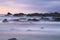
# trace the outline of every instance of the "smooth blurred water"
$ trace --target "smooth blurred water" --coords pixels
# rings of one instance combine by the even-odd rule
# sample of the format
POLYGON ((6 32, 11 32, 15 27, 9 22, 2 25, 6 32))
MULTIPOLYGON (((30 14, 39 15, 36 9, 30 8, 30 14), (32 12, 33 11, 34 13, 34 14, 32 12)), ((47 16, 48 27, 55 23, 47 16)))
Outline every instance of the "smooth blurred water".
POLYGON ((11 38, 17 38, 17 40, 60 40, 60 35, 36 35, 38 34, 34 35, 35 34, 31 35, 20 35, 16 34, 18 35, 13 36, 15 35, 11 36, 13 35, 9 36, 8 35, 2 36, 0 36, 0 40, 7 40, 11 38))
POLYGON ((1 24, 5 26, 0 26, 0 40, 7 40, 11 38, 17 38, 17 40, 60 40, 60 24, 32 24, 34 25, 30 24, 26 24, 24 25, 25 24, 19 25, 21 24, 17 25, 19 24, 12 24, 6 23, 8 24, 1 24), (41 27, 44 27, 44 29, 41 29, 41 27), (29 29, 32 31, 27 31, 29 29))
MULTIPOLYGON (((7 17, 0 17, 0 40, 7 40, 11 38, 17 38, 17 40, 60 40, 60 22, 48 22, 50 21, 44 22, 46 21, 40 22, 42 21, 38 22, 30 22, 32 23, 28 22, 20 22, 16 23, 18 22, 14 22, 10 21, 9 23, 3 23, 2 20, 6 18, 7 18, 7 17), (41 27, 44 27, 42 30, 41 27), (29 30, 31 31, 28 31, 29 30)), ((9 17, 8 16, 8 20, 12 19, 12 17, 9 17)), ((14 19, 16 18, 15 16, 14 19)), ((17 18, 19 18, 18 16, 17 18)))

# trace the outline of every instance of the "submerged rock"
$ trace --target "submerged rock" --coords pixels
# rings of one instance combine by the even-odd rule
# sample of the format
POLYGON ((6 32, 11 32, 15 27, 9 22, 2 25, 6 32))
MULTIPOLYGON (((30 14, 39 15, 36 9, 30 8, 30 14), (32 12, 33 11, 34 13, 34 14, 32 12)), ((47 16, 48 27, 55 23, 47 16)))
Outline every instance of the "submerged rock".
POLYGON ((18 40, 15 38, 10 38, 12 39, 7 39, 10 40, 18 40))
POLYGON ((9 20, 5 19, 1 22, 9 22, 7 21, 9 20))
POLYGON ((44 27, 41 27, 41 29, 44 29, 44 27))
POLYGON ((40 21, 37 19, 28 19, 28 21, 40 21))
POLYGON ((26 30, 29 31, 33 31, 30 29, 26 30))

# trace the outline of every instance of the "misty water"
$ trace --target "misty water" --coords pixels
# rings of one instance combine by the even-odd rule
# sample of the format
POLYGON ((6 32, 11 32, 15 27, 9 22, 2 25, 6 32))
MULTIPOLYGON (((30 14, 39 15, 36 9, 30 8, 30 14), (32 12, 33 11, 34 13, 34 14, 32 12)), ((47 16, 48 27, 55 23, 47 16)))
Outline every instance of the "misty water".
MULTIPOLYGON (((47 21, 34 22, 15 22, 10 21, 10 20, 12 17, 8 18, 9 20, 10 22, 6 23, 3 23, 2 20, 8 17, 0 17, 0 40, 7 40, 11 38, 17 38, 17 40, 60 40, 60 22, 51 22, 49 21, 45 22, 47 21), (44 29, 41 28, 42 26, 43 28, 44 29)), ((14 19, 16 18, 15 16, 14 19)), ((17 18, 18 18, 18 17, 17 16, 17 18)))
POLYGON ((48 24, 50 23, 46 24, 30 24, 24 23, 26 24, 13 23, 0 23, 0 40, 7 40, 11 38, 17 38, 17 40, 60 40, 60 24, 48 24), (41 27, 44 27, 44 29, 41 29, 41 27), (28 31, 29 30, 31 31, 28 31))

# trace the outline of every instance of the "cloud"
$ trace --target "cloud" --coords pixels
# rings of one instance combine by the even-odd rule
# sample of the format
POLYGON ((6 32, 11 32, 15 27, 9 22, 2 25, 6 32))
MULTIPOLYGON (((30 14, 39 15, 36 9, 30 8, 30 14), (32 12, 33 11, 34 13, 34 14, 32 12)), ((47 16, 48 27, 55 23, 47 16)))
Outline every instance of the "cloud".
POLYGON ((55 11, 60 12, 60 0, 0 0, 0 10, 1 8, 0 13, 2 13, 1 9, 2 10, 3 10, 7 11, 5 13, 9 11, 13 13, 20 12, 28 13, 35 12, 54 12, 55 11))

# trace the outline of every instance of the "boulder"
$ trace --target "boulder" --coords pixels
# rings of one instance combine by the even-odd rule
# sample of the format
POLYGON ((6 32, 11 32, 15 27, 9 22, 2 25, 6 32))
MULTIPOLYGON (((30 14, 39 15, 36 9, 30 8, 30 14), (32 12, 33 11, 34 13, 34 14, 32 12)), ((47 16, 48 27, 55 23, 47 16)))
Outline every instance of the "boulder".
POLYGON ((18 40, 15 38, 10 38, 12 39, 7 39, 10 40, 18 40))

